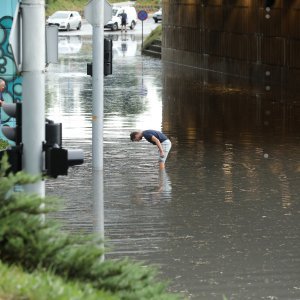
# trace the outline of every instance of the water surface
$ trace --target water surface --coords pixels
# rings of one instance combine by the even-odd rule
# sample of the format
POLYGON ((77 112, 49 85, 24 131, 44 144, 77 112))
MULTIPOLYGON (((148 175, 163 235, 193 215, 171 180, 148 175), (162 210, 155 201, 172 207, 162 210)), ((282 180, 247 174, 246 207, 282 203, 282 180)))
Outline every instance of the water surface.
MULTIPOLYGON (((170 289, 195 299, 223 299, 223 294, 229 299, 300 299, 299 237, 300 151, 300 100, 264 93, 264 87, 254 87, 239 80, 205 72, 179 69, 174 66, 164 65, 158 60, 140 55, 140 40, 133 35, 115 37, 113 75, 105 78, 104 153, 104 169, 105 235, 113 247, 107 257, 129 257, 161 266, 162 277, 171 279, 170 289), (129 135, 132 130, 150 128, 164 131, 172 141, 173 145, 164 173, 158 170, 155 147, 145 141, 134 143, 130 142, 129 135)), ((73 36, 71 42, 63 38, 59 65, 50 65, 47 75, 47 116, 63 123, 64 146, 82 148, 85 152, 85 165, 70 169, 69 176, 46 181, 47 194, 60 196, 65 207, 54 216, 62 221, 66 230, 77 232, 93 232, 98 217, 92 195, 91 152, 91 78, 86 75, 86 63, 91 60, 91 38, 73 36)))

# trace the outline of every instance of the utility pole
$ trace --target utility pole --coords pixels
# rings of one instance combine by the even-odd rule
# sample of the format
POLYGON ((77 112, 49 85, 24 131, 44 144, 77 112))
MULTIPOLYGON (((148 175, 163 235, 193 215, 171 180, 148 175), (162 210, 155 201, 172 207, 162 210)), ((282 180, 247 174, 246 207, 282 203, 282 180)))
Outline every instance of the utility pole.
POLYGON ((92 117, 93 127, 92 132, 93 146, 93 166, 94 170, 99 171, 103 171, 103 130, 104 108, 104 95, 103 91, 104 83, 104 25, 103 21, 104 11, 104 5, 103 0, 93 0, 94 13, 93 38, 93 74, 92 78, 93 90, 92 92, 93 96, 93 108, 92 117))
MULTIPOLYGON (((21 0, 22 16, 22 74, 23 78, 22 89, 23 104, 22 115, 22 130, 23 152, 23 161, 24 171, 31 175, 41 175, 43 167, 43 149, 42 145, 45 139, 45 75, 44 71, 45 67, 45 0, 21 0)), ((45 196, 45 184, 43 180, 39 180, 38 182, 24 187, 26 191, 35 193, 43 197, 45 196)))
POLYGON ((88 21, 93 27, 93 38, 92 55, 93 59, 92 70, 92 157, 93 179, 93 199, 95 211, 95 231, 99 233, 101 238, 104 238, 104 204, 103 181, 103 140, 104 98, 103 90, 104 86, 103 82, 104 80, 104 0, 91 0, 85 8, 85 16, 88 21))

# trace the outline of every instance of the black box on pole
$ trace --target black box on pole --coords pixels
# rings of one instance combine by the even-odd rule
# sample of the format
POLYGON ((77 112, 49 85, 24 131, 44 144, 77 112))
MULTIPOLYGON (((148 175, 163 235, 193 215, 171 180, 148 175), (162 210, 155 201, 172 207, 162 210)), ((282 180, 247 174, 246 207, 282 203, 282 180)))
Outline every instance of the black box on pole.
POLYGON ((105 76, 113 74, 112 73, 112 49, 113 47, 112 40, 107 38, 104 38, 104 74, 105 76))
MULTIPOLYGON (((112 58, 113 54, 112 50, 113 46, 112 40, 107 38, 104 38, 104 76, 111 75, 112 73, 112 58)), ((87 63, 87 75, 93 76, 93 64, 91 63, 87 63)))

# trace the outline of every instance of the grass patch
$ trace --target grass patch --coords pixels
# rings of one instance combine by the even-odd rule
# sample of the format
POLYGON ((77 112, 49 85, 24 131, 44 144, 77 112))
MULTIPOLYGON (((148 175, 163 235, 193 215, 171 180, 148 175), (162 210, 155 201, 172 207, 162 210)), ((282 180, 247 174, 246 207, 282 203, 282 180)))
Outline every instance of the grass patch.
POLYGON ((56 11, 61 10, 74 10, 78 11, 82 13, 84 11, 84 7, 88 2, 89 1, 81 0, 49 0, 47 1, 46 2, 46 15, 48 16, 52 14, 56 11))
MULTIPOLYGON (((46 4, 46 15, 48 16, 59 10, 74 10, 79 12, 83 17, 84 8, 87 4, 89 0, 48 0, 46 4)), ((119 2, 121 2, 117 0, 110 0, 109 3, 111 4, 119 2)))
MULTIPOLYGON (((87 6, 88 0, 47 0, 46 3, 46 15, 48 16, 59 10, 75 10, 80 12, 83 17, 84 6, 85 8, 86 4, 87 6)), ((147 7, 152 8, 149 10, 155 10, 160 6, 161 0, 140 0, 138 1, 132 1, 132 4, 138 8, 143 7, 147 7)), ((119 0, 109 0, 108 2, 113 5, 115 3, 122 2, 119 0)))
POLYGON ((161 40, 162 36, 162 27, 163 26, 159 25, 148 35, 144 42, 143 46, 143 50, 149 47, 151 43, 155 40, 161 40))

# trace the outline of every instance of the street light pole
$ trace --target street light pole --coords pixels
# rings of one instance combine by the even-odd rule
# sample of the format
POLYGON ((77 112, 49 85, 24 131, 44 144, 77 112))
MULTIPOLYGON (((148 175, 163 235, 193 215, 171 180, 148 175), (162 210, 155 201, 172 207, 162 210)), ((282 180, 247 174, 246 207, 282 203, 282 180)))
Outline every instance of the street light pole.
POLYGON ((93 194, 95 210, 95 223, 96 231, 100 234, 100 238, 104 238, 104 223, 103 178, 103 139, 104 105, 103 80, 104 82, 104 4, 104 0, 91 0, 85 8, 85 16, 89 23, 92 24, 93 30, 93 41, 92 54, 93 58, 92 69, 92 148, 93 184, 93 194))
MULTIPOLYGON (((23 161, 24 171, 31 175, 41 175, 43 167, 43 153, 42 144, 45 139, 45 75, 44 71, 45 65, 45 0, 22 0, 21 4, 22 10, 22 74, 23 78, 22 89, 23 104, 22 115, 22 131, 23 153, 23 161)), ((45 184, 43 180, 40 180, 34 184, 23 186, 26 191, 35 193, 43 197, 45 196, 45 184)))
POLYGON ((92 96, 93 100, 92 111, 92 138, 93 168, 98 171, 103 169, 103 117, 104 113, 103 96, 104 64, 104 30, 103 32, 104 24, 104 0, 90 0, 90 1, 85 8, 85 16, 87 20, 93 27, 93 41, 92 54, 93 58, 92 69, 92 96))
POLYGON ((93 140, 93 168, 97 171, 103 170, 103 129, 104 107, 104 100, 103 102, 104 95, 103 91, 104 71, 104 34, 103 27, 104 29, 103 18, 103 1, 97 0, 94 5, 94 10, 96 13, 97 19, 93 26, 93 74, 92 78, 93 82, 93 116, 92 114, 93 130, 92 134, 93 140))

